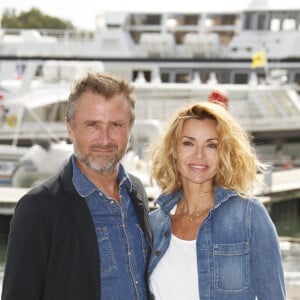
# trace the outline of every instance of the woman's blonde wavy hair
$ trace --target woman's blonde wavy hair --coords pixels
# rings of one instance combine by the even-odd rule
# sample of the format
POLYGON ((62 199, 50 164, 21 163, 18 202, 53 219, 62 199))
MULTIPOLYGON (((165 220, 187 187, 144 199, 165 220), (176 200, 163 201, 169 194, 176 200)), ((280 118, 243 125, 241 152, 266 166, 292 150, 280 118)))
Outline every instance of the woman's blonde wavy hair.
POLYGON ((201 120, 210 119, 216 121, 216 129, 219 140, 218 148, 219 162, 219 166, 218 171, 214 179, 214 184, 227 189, 235 190, 240 196, 245 197, 250 196, 257 178, 257 172, 265 170, 265 166, 258 160, 250 139, 247 134, 237 121, 222 105, 209 102, 201 102, 189 105, 179 110, 172 120, 168 127, 155 144, 150 147, 150 151, 152 159, 152 164, 151 175, 161 189, 164 194, 179 191, 182 187, 180 175, 177 170, 176 164, 174 160, 174 155, 179 137, 180 137, 185 120, 192 118, 201 120))

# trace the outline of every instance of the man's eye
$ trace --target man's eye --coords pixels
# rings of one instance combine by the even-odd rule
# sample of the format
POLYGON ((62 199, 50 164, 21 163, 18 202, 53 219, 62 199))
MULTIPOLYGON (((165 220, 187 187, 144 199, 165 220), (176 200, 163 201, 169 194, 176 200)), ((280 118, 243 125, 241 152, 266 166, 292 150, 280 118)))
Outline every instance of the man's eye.
POLYGON ((85 124, 87 125, 85 126, 90 127, 95 127, 96 126, 96 122, 89 122, 85 124))
POLYGON ((122 126, 122 124, 120 123, 112 123, 112 127, 117 128, 121 128, 122 126))

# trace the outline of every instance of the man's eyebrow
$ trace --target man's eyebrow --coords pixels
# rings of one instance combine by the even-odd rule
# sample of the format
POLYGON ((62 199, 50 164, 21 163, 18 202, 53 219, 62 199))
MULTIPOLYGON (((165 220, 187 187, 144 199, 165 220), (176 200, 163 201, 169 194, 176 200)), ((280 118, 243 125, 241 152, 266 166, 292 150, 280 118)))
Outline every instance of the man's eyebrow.
POLYGON ((89 124, 93 123, 100 124, 115 124, 115 123, 124 125, 128 123, 130 123, 124 120, 110 120, 106 122, 102 121, 103 120, 91 119, 87 119, 89 120, 85 120, 81 123, 84 124, 89 124))

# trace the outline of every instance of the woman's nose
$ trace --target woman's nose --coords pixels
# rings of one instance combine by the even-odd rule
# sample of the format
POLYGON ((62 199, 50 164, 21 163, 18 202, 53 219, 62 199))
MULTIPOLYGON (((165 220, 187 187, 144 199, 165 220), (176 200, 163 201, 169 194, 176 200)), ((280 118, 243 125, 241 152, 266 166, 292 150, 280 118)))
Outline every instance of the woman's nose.
POLYGON ((198 158, 202 158, 204 154, 204 148, 201 146, 197 146, 195 149, 195 156, 198 158))

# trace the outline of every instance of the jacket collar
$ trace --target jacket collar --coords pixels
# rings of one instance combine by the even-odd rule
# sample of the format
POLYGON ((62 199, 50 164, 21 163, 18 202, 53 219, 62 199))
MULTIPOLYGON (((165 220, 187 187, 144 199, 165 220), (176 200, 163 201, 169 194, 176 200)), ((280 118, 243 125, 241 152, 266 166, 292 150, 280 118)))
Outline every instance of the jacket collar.
MULTIPOLYGON (((137 188, 135 183, 132 183, 132 176, 130 181, 132 185, 130 185, 130 191, 129 189, 130 195, 132 200, 140 223, 150 247, 151 249, 152 243, 152 234, 148 217, 148 212, 144 204, 143 199, 143 195, 139 192, 139 188, 137 188)), ((60 174, 60 178, 63 184, 63 188, 65 191, 74 195, 74 197, 78 197, 82 199, 75 188, 73 182, 72 183, 73 170, 72 157, 71 157, 65 167, 61 170, 60 174)), ((85 205, 85 201, 81 201, 84 205, 85 205)))
POLYGON ((74 186, 72 181, 73 171, 72 161, 72 157, 71 156, 69 160, 67 163, 64 168, 63 167, 59 174, 60 180, 62 181, 63 189, 69 193, 70 193, 77 196, 77 197, 79 196, 74 186))
MULTIPOLYGON (((182 197, 183 193, 181 189, 179 192, 167 194, 162 194, 157 198, 156 203, 156 204, 160 206, 163 211, 168 214, 175 205, 179 202, 182 197)), ((238 195, 235 191, 227 189, 221 188, 223 187, 216 186, 215 189, 215 204, 213 209, 214 209, 218 208, 221 204, 228 200, 232 197, 238 195)))
POLYGON ((215 209, 221 205, 223 203, 227 201, 232 197, 237 196, 237 194, 234 190, 226 189, 225 189, 221 187, 217 186, 215 189, 215 204, 214 209, 215 209))

